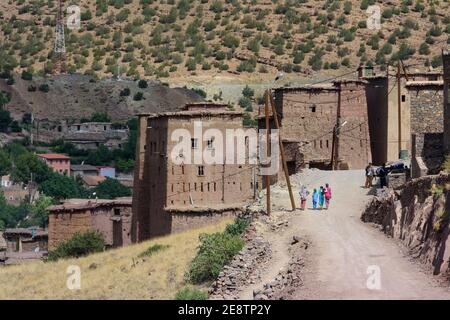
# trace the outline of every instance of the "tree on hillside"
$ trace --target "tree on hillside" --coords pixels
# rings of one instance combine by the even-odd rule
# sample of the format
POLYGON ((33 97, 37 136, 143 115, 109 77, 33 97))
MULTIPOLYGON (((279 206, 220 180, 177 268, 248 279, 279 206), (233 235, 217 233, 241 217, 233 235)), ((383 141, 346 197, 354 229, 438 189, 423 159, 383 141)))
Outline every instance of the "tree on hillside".
POLYGON ((96 196, 100 199, 113 199, 119 197, 124 197, 131 196, 131 190, 123 185, 117 180, 115 179, 107 178, 105 181, 101 182, 98 186, 93 189, 94 192, 96 192, 96 196))
POLYGON ((0 132, 6 132, 8 128, 13 120, 10 115, 10 112, 6 110, 0 109, 0 132))
POLYGON ((0 94, 0 109, 1 109, 7 104, 11 101, 11 94, 9 92, 1 91, 0 94))
POLYGON ((24 152, 19 155, 14 161, 14 167, 12 171, 12 177, 13 181, 27 183, 28 183, 32 177, 34 182, 40 183, 48 179, 51 173, 50 169, 44 162, 40 160, 33 154, 29 152, 24 152))
POLYGON ((61 175, 57 173, 51 173, 49 178, 41 183, 39 186, 39 191, 43 192, 47 196, 49 196, 57 200, 73 198, 86 198, 87 192, 83 187, 78 184, 74 178, 69 177, 61 175))
POLYGON ((92 114, 90 121, 93 122, 111 122, 111 118, 109 116, 106 112, 96 112, 92 114))
POLYGON ((20 227, 39 226, 43 228, 48 225, 48 213, 46 209, 51 205, 55 203, 55 200, 51 197, 43 195, 38 198, 33 206, 30 207, 30 214, 25 220, 20 223, 20 227))
POLYGON ((11 168, 11 162, 9 158, 9 156, 7 152, 1 149, 0 150, 0 176, 6 175, 10 172, 11 168))

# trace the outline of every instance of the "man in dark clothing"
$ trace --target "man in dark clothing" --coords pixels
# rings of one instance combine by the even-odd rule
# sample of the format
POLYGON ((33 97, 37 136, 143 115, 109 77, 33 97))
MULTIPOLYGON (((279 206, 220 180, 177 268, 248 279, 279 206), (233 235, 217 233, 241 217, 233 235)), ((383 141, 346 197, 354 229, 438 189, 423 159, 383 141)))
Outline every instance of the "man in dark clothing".
POLYGON ((379 170, 378 175, 380 179, 380 188, 387 186, 387 177, 388 171, 384 163, 381 168, 379 170))

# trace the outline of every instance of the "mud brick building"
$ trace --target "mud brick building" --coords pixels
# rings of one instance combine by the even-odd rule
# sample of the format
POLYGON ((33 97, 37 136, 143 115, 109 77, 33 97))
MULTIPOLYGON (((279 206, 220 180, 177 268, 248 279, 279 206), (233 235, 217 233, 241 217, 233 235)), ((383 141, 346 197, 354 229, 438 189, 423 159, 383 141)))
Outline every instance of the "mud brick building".
POLYGON ((53 249, 62 241, 69 240, 77 232, 81 233, 90 230, 96 230, 102 234, 108 247, 117 247, 127 245, 131 243, 131 225, 132 221, 131 212, 131 198, 120 198, 113 200, 100 200, 70 199, 60 205, 51 206, 47 209, 49 216, 48 236, 49 240, 49 250, 53 249))
MULTIPOLYGON (((338 123, 345 124, 340 130, 338 148, 338 161, 340 169, 360 169, 365 167, 371 160, 370 139, 365 85, 365 81, 353 80, 344 80, 319 86, 287 87, 275 89, 275 103, 280 122, 280 131, 285 149, 289 173, 292 174, 305 167, 312 167, 324 169, 330 169, 333 143, 333 133, 338 123)), ((264 117, 260 117, 259 125, 261 129, 266 127, 264 117)), ((280 172, 279 177, 284 173, 280 172)))
POLYGON ((443 67, 443 72, 444 74, 443 78, 444 84, 444 115, 444 151, 447 155, 450 151, 450 50, 446 49, 442 51, 443 67))
POLYGON ((46 230, 36 227, 32 227, 28 228, 16 228, 6 229, 3 234, 3 236, 6 242, 6 252, 16 252, 20 253, 25 252, 32 252, 47 251, 48 234, 46 230))
POLYGON ((397 70, 391 68, 387 71, 374 73, 369 76, 361 77, 368 82, 366 87, 367 95, 373 162, 378 165, 388 162, 396 161, 400 158, 411 158, 414 165, 416 154, 425 157, 431 166, 440 156, 436 154, 436 147, 442 144, 443 111, 442 102, 442 92, 443 84, 441 71, 411 71, 407 70, 407 74, 401 73, 400 90, 399 90, 396 75, 397 70), (401 136, 399 136, 399 115, 400 113, 401 136), (400 112, 399 109, 399 92, 400 91, 400 112), (422 154, 424 150, 426 154, 422 154))
MULTIPOLYGON (((137 166, 135 170, 133 200, 133 215, 136 222, 134 231, 135 241, 140 241, 153 237, 181 231, 201 226, 235 214, 247 200, 253 196, 256 188, 256 167, 249 164, 247 150, 245 156, 245 163, 221 164, 194 161, 194 155, 197 150, 214 156, 221 146, 226 146, 226 129, 242 129, 242 141, 232 140, 235 149, 238 144, 245 145, 246 151, 250 142, 248 133, 256 134, 255 129, 242 128, 243 113, 231 111, 224 105, 207 103, 187 104, 182 111, 139 115, 139 135, 137 147, 137 166), (178 129, 185 129, 185 138, 189 139, 187 148, 191 150, 191 160, 182 153, 171 155, 180 140, 173 141, 173 132, 178 129), (202 124, 203 137, 196 134, 195 127, 198 122, 202 124), (207 136, 208 129, 215 129, 220 135, 207 136)), ((226 147, 221 159, 223 163, 225 158, 226 147)))

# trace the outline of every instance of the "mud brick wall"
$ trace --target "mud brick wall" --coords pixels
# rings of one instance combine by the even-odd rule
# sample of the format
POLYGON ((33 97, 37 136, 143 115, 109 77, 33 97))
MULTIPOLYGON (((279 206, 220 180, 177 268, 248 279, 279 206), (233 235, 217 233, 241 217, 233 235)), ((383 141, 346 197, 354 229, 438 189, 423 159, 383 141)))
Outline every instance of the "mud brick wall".
POLYGON ((341 91, 341 124, 347 121, 346 125, 342 128, 339 142, 339 159, 351 169, 363 169, 371 159, 371 154, 367 104, 365 84, 351 82, 339 84, 342 87, 332 86, 313 88, 284 88, 275 90, 277 112, 281 115, 281 134, 283 139, 300 142, 308 147, 301 150, 304 156, 304 162, 309 164, 321 162, 329 162, 331 159, 333 139, 333 130, 337 122, 337 115, 339 95, 341 91))
POLYGON ((449 50, 445 50, 442 56, 443 60, 444 82, 444 115, 445 113, 444 122, 444 148, 447 153, 450 151, 450 54, 449 50))
POLYGON ((190 212, 178 213, 171 213, 172 219, 172 233, 176 233, 183 232, 188 230, 200 228, 207 225, 216 223, 226 219, 234 218, 240 213, 237 211, 231 210, 229 211, 219 212, 197 213, 190 212))
POLYGON ((72 212, 62 212, 49 214, 49 227, 48 231, 49 241, 49 250, 54 249, 61 241, 65 241, 71 239, 75 233, 82 233, 88 230, 95 230, 100 232, 103 236, 107 246, 113 246, 115 241, 114 236, 114 232, 118 233, 116 240, 120 245, 127 245, 131 243, 131 206, 107 206, 98 208, 74 211, 72 212), (114 230, 114 210, 118 210, 121 218, 117 218, 119 230, 114 230))
POLYGON ((55 249, 61 241, 65 241, 70 239, 74 234, 78 232, 83 233, 91 227, 91 215, 90 211, 85 211, 83 212, 64 213, 54 214, 49 214, 49 225, 48 229, 49 245, 49 250, 55 249))

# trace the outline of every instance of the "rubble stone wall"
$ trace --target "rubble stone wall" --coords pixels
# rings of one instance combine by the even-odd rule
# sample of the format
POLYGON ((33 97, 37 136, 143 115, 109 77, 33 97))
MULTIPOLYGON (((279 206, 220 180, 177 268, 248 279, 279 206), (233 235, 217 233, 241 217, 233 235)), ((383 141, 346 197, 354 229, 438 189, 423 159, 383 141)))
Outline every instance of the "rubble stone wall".
POLYGON ((441 174, 411 180, 400 189, 386 191, 382 196, 376 197, 367 205, 361 217, 362 221, 374 223, 380 225, 384 233, 402 242, 409 250, 410 254, 433 269, 433 274, 450 274, 450 229, 449 225, 450 211, 450 174, 441 174))

